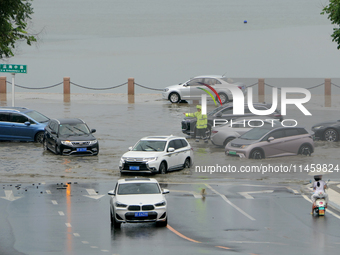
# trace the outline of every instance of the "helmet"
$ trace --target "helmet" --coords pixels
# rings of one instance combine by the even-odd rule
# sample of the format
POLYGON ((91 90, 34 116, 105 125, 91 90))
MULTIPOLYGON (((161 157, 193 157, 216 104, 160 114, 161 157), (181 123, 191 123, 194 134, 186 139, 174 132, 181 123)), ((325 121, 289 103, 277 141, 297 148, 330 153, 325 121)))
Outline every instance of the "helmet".
POLYGON ((197 109, 201 109, 201 105, 197 105, 196 107, 197 109))
POLYGON ((322 179, 322 175, 315 175, 314 178, 315 181, 318 181, 322 179))

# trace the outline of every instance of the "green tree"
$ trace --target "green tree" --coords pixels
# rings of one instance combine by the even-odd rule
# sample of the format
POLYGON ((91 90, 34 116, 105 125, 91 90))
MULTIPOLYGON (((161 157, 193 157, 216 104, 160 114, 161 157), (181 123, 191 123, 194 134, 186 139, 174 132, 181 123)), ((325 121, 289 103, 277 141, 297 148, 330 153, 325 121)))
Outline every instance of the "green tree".
POLYGON ((31 5, 31 0, 0 0, 0 59, 7 58, 14 56, 13 49, 14 51, 16 41, 21 40, 25 41, 28 45, 37 40, 35 36, 27 32, 27 22, 31 19, 30 15, 33 14, 33 9, 31 5))
POLYGON ((338 45, 337 49, 340 49, 340 5, 340 0, 329 0, 329 5, 328 5, 322 9, 321 15, 328 14, 328 18, 331 22, 333 24, 337 25, 338 27, 333 28, 333 34, 330 36, 333 38, 332 41, 337 43, 338 45))

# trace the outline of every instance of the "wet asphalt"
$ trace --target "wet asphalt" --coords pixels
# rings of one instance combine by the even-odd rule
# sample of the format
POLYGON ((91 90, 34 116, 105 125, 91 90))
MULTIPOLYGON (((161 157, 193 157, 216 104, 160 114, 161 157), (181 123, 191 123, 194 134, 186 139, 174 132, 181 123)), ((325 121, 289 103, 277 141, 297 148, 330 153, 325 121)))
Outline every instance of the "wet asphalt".
MULTIPOLYGON (((99 141, 100 151, 98 156, 75 157, 71 156, 59 156, 43 149, 41 144, 21 142, 0 142, 1 177, 0 222, 0 255, 87 254, 174 254, 232 254, 336 254, 339 248, 338 216, 336 211, 329 209, 324 217, 319 218, 310 216, 311 205, 302 192, 301 185, 312 179, 312 174, 306 170, 287 173, 219 173, 197 172, 197 167, 220 165, 237 167, 260 165, 287 166, 291 164, 304 167, 311 164, 338 164, 339 143, 315 142, 315 153, 310 156, 296 156, 268 159, 261 161, 226 157, 222 148, 188 139, 194 150, 194 167, 162 175, 158 174, 150 176, 159 180, 164 188, 171 189, 168 196, 169 226, 165 228, 158 228, 153 224, 123 224, 120 230, 112 229, 109 218, 109 197, 107 193, 121 176, 118 167, 120 157, 142 137, 152 135, 182 135, 180 123, 185 113, 196 110, 192 104, 171 104, 160 99, 160 95, 140 95, 135 97, 135 103, 129 103, 126 95, 108 94, 86 94, 72 95, 70 102, 65 102, 60 94, 22 94, 17 95, 16 105, 36 109, 51 118, 82 118, 90 127, 97 130, 95 135, 99 141)), ((286 118, 295 118, 310 131, 310 126, 322 121, 338 118, 338 105, 325 109, 319 100, 308 105, 314 116, 307 117, 292 109, 286 118)), ((325 175, 334 182, 340 181, 338 171, 325 175)), ((209 105, 207 109, 213 109, 214 105, 209 105)), ((1 104, 10 105, 9 101, 1 104)))

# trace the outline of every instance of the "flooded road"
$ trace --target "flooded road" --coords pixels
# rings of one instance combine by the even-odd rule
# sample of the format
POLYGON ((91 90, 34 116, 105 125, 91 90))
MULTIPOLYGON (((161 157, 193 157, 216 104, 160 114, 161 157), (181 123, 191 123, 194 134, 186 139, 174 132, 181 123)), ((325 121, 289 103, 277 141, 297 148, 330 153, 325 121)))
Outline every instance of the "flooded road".
MULTIPOLYGON (((128 103, 126 94, 72 94, 69 102, 64 102, 61 94, 25 93, 17 93, 16 98, 16 106, 28 107, 36 110, 51 118, 82 118, 90 128, 98 130, 94 134, 99 142, 100 151, 98 156, 92 156, 80 157, 55 155, 49 151, 44 151, 41 144, 21 142, 0 142, 0 158, 1 162, 0 175, 2 182, 36 182, 80 180, 87 180, 91 181, 115 179, 120 176, 118 165, 121 156, 142 137, 153 135, 172 135, 185 136, 181 130, 181 121, 185 112, 191 112, 195 111, 194 104, 172 104, 167 101, 162 100, 160 94, 146 94, 136 95, 134 103, 128 103)), ((338 171, 340 143, 332 143, 320 141, 315 142, 315 152, 310 156, 296 156, 266 159, 260 161, 230 157, 226 157, 223 149, 210 144, 196 143, 193 139, 187 138, 194 151, 194 164, 191 168, 155 176, 159 181, 176 182, 192 182, 204 179, 216 180, 237 179, 266 180, 270 182, 300 182, 312 179, 309 169, 312 164, 327 164, 327 168, 333 167, 333 172, 326 175, 327 179, 340 180, 338 171), (266 172, 240 172, 241 167, 259 166, 261 165, 291 168, 286 172, 280 171, 272 173, 266 172), (234 168, 236 171, 217 172, 211 173, 203 170, 210 166, 234 168)), ((335 99, 332 107, 327 108, 323 107, 323 97, 314 96, 306 106, 313 116, 305 116, 293 106, 288 107, 288 114, 284 119, 295 119, 310 132, 311 126, 321 121, 339 119, 339 105, 335 99)), ((11 102, 8 95, 8 101, 1 101, 1 106, 10 106, 11 102)), ((214 108, 214 105, 208 105, 208 111, 214 108)))

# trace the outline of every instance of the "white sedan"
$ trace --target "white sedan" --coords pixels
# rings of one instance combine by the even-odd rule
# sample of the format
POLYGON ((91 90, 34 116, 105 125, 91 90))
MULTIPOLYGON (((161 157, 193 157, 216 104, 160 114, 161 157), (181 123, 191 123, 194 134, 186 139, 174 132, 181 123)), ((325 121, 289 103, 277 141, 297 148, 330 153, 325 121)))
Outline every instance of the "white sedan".
MULTIPOLYGON (((177 103, 183 100, 197 100, 201 99, 201 95, 207 91, 213 96, 215 101, 218 103, 217 96, 210 88, 212 88, 216 91, 220 98, 222 105, 233 100, 232 92, 227 88, 231 86, 241 89, 244 94, 246 94, 246 86, 243 84, 238 82, 234 83, 228 78, 224 76, 218 75, 206 75, 204 76, 199 76, 192 78, 186 82, 171 86, 165 88, 162 94, 162 99, 168 100, 172 103, 177 103)), ((207 100, 212 99, 211 96, 207 96, 207 100)))
POLYGON ((166 226, 168 217, 167 214, 167 202, 165 198, 165 194, 169 193, 169 190, 161 188, 157 180, 153 178, 134 178, 119 179, 114 190, 107 192, 111 196, 110 201, 110 214, 111 222, 115 228, 119 228, 122 223, 136 223, 155 222, 159 226, 166 226))

